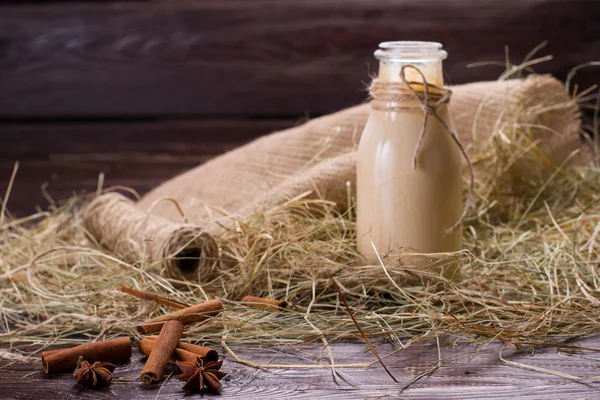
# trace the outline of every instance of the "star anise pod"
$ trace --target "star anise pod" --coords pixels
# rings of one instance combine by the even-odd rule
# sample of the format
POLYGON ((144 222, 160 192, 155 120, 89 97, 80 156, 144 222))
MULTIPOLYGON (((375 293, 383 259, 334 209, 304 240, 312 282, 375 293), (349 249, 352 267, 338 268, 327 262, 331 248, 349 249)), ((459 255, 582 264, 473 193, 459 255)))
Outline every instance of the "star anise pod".
POLYGON ((200 357, 198 357, 196 362, 194 363, 187 361, 176 361, 176 364, 182 372, 182 373, 176 376, 176 378, 186 382, 182 389, 189 391, 204 391, 205 386, 210 390, 217 390, 222 386, 220 379, 224 377, 227 373, 220 371, 222 361, 211 362, 207 363, 200 357))
POLYGON ((100 387, 108 385, 112 379, 112 373, 116 367, 115 365, 107 362, 96 362, 92 364, 86 361, 81 361, 72 375, 78 383, 89 388, 100 387))

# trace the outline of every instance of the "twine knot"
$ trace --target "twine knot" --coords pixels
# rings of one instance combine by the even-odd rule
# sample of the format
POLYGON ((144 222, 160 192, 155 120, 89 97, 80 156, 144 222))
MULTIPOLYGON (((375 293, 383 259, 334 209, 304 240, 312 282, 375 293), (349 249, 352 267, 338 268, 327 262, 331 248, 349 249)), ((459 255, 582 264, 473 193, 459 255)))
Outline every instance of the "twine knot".
POLYGON ((432 115, 436 114, 436 107, 429 105, 423 105, 423 109, 426 114, 428 114, 432 115))

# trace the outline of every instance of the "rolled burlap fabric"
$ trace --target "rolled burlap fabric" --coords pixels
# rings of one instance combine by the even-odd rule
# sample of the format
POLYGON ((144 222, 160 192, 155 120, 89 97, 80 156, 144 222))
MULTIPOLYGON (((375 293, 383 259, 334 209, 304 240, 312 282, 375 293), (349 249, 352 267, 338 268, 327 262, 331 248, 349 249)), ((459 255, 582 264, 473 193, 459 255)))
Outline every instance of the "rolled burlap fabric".
MULTIPOLYGON (((270 208, 309 190, 344 207, 347 200, 346 182, 355 183, 354 155, 370 110, 370 104, 364 104, 315 119, 300 126, 267 135, 167 181, 143 197, 136 205, 136 209, 147 211, 156 200, 166 196, 176 199, 191 222, 207 227, 209 232, 218 232, 218 227, 210 224, 222 216, 212 212, 208 206, 223 209, 228 213, 245 216, 260 208, 270 208)), ((580 122, 580 111, 575 101, 571 99, 561 82, 549 76, 538 76, 520 80, 483 82, 454 86, 450 108, 456 131, 465 147, 487 140, 503 127, 518 123, 537 127, 532 134, 540 139, 542 148, 557 160, 564 157, 582 144, 579 136, 580 122)), ((180 219, 176 209, 165 203, 154 206, 151 213, 172 220, 180 219)))
MULTIPOLYGON (((217 235, 227 226, 225 215, 247 216, 261 209, 268 209, 308 191, 312 197, 319 197, 336 202, 342 208, 347 205, 347 182, 355 186, 355 152, 370 110, 370 104, 363 104, 333 114, 317 118, 300 126, 267 135, 171 179, 150 192, 135 204, 127 203, 128 212, 108 204, 102 207, 104 218, 96 218, 93 205, 87 214, 88 229, 112 251, 120 253, 117 243, 132 243, 128 250, 143 248, 150 234, 165 238, 167 233, 158 228, 150 230, 142 224, 136 228, 118 229, 113 220, 119 219, 119 224, 128 224, 129 213, 139 218, 149 212, 163 224, 181 222, 179 210, 171 204, 158 201, 166 197, 176 200, 193 226, 202 227, 210 234, 217 235)), ((540 148, 558 162, 583 144, 579 136, 580 124, 580 112, 576 103, 564 89, 563 84, 550 76, 534 75, 524 79, 473 83, 454 86, 450 109, 458 135, 465 147, 470 148, 488 140, 504 128, 518 124, 529 127, 532 137, 540 140, 540 148)), ((180 235, 172 225, 159 225, 171 227, 168 235, 180 235)), ((164 255, 166 251, 155 249, 157 255, 164 255)), ((102 196, 94 203, 102 202, 102 196)), ((155 239, 152 246, 159 245, 155 239)))
POLYGON ((167 276, 177 279, 208 280, 214 277, 219 260, 218 249, 215 239, 200 227, 180 222, 174 222, 136 210, 134 202, 117 193, 108 193, 94 199, 87 208, 84 217, 84 225, 99 243, 131 263, 145 262, 156 265, 167 276))

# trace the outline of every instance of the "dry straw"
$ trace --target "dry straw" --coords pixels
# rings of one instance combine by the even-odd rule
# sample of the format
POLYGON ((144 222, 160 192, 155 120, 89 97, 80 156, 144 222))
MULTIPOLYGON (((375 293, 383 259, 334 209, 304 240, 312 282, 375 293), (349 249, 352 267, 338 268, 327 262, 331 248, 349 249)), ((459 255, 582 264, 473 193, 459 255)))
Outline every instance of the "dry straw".
MULTIPOLYGON (((168 307, 130 297, 118 290, 122 285, 152 292, 181 303, 194 304, 214 298, 228 299, 224 313, 186 328, 186 341, 213 343, 277 344, 294 345, 309 341, 361 339, 327 274, 335 277, 361 327, 371 339, 383 338, 401 347, 449 333, 480 341, 500 340, 512 346, 553 344, 599 331, 600 293, 600 171, 593 165, 570 164, 575 154, 561 164, 555 165, 531 136, 532 125, 499 124, 490 140, 469 152, 477 170, 474 209, 464 223, 464 251, 436 257, 453 257, 462 263, 462 280, 455 282, 429 275, 422 285, 405 284, 406 278, 424 277, 422 272, 407 270, 398 264, 357 266, 352 212, 340 213, 332 202, 299 197, 281 206, 235 221, 235 227, 218 238, 224 259, 213 278, 198 283, 162 276, 162 260, 155 257, 136 263, 107 254, 97 243, 88 242, 81 220, 87 200, 74 197, 59 208, 22 219, 5 218, 0 233, 0 331, 0 342, 12 344, 11 351, 27 355, 24 345, 70 344, 124 335, 137 336, 136 325, 172 311, 168 307), (239 300, 248 295, 289 300, 289 308, 272 311, 245 307, 239 300)), ((579 103, 590 100, 587 92, 576 96, 579 103)))

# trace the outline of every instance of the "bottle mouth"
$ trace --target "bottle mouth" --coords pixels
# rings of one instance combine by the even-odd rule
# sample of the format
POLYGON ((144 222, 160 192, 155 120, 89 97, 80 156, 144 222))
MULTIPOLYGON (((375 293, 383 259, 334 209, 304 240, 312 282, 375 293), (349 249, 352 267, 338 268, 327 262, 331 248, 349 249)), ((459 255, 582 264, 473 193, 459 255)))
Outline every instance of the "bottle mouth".
POLYGON ((399 60, 409 62, 427 62, 443 60, 447 58, 447 52, 442 49, 442 44, 437 42, 415 41, 388 41, 379 44, 379 48, 374 54, 377 59, 384 60, 399 60))

